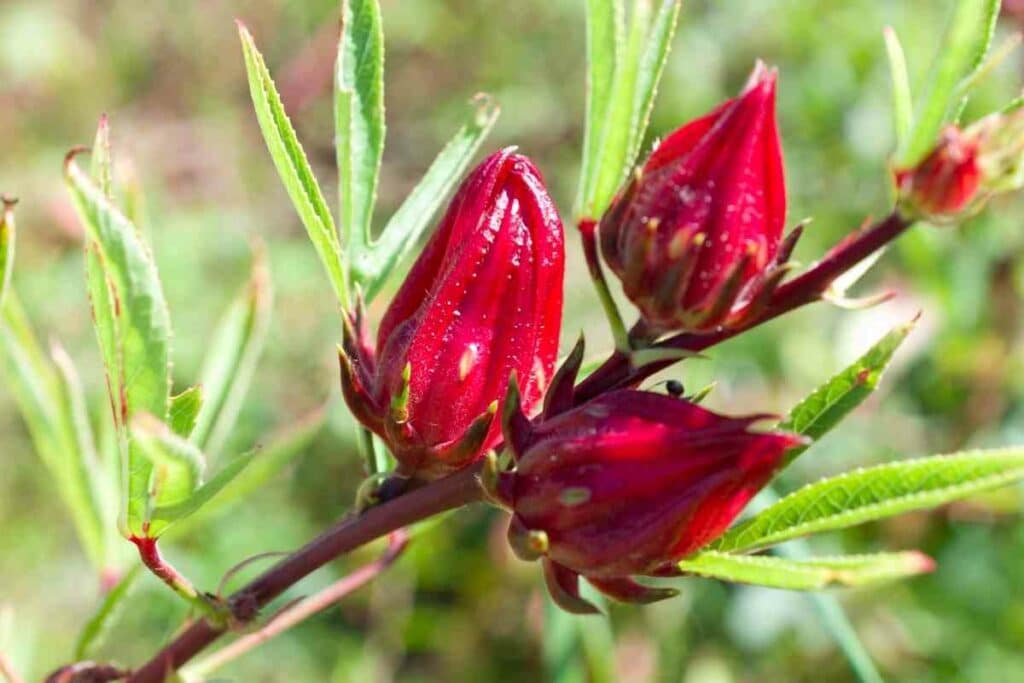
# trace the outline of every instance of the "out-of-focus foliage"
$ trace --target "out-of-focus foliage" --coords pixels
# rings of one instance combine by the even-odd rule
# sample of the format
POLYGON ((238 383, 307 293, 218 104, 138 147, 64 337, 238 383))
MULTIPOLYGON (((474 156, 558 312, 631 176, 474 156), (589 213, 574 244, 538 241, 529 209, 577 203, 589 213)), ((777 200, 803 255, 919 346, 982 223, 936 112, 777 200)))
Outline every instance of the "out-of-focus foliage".
MULTIPOLYGON (((0 5, 0 190, 20 197, 15 291, 39 334, 59 339, 80 371, 98 441, 108 438, 104 377, 83 284, 82 235, 61 183, 61 160, 70 145, 89 142, 101 111, 112 116, 118 181, 143 188, 146 203, 131 209, 153 250, 173 319, 173 395, 198 377, 213 329, 248 275, 251 236, 264 239, 276 293, 266 348, 225 454, 246 452, 275 425, 286 426, 338 394, 335 344, 341 336, 336 301, 264 147, 251 104, 233 18, 243 18, 258 42, 330 206, 336 206, 331 86, 336 39, 337 0, 140 3, 133 0, 8 0, 0 5)), ((545 611, 538 573, 504 550, 502 516, 481 508, 447 518, 419 535, 406 557, 374 585, 222 671, 235 680, 770 681, 853 680, 805 596, 687 579, 680 598, 647 608, 611 607, 611 622, 591 621, 578 634, 562 628, 541 644, 542 624, 574 619, 545 611)), ((1001 199, 960 230, 916 228, 889 251, 854 293, 887 285, 900 293, 896 301, 861 313, 816 306, 729 343, 673 374, 692 389, 719 381, 706 404, 730 412, 770 409, 780 413, 855 359, 890 328, 924 312, 876 391, 848 420, 808 451, 779 484, 785 491, 822 476, 903 456, 1024 442, 1024 370, 1020 360, 1023 230, 1021 200, 1001 199)), ((895 144, 883 26, 892 24, 903 43, 912 83, 920 83, 947 15, 947 4, 921 0, 694 0, 684 3, 644 149, 652 139, 736 92, 757 57, 780 66, 779 114, 790 190, 790 222, 814 216, 796 256, 808 261, 863 220, 888 209, 885 161, 895 144)), ((465 102, 478 90, 492 93, 504 110, 485 148, 515 143, 537 161, 566 217, 572 211, 584 111, 584 0, 385 0, 387 134, 374 230, 379 230, 465 117, 465 102)), ((914 682, 1024 679, 1024 531, 1016 491, 1004 491, 963 504, 814 540, 815 555, 921 548, 939 561, 933 576, 840 595, 862 639, 888 679, 914 682)), ((7 386, 0 388, 0 604, 2 645, 31 680, 68 659, 84 624, 100 602, 98 581, 30 440, 7 386)), ((169 541, 167 550, 200 587, 213 590, 226 570, 247 555, 297 547, 346 510, 361 476, 352 423, 336 400, 328 410, 328 427, 287 472, 227 515, 205 518, 169 541)), ((137 662, 172 633, 184 609, 161 585, 144 575, 128 609, 93 656, 137 662)), ((610 345, 574 235, 571 239, 564 351, 583 328, 592 351, 610 345)), ((1020 55, 1003 62, 979 87, 965 117, 999 108, 1021 87, 1020 55)), ((361 554, 311 578, 293 594, 307 594, 359 562, 361 554)), ((1000 36, 1020 27, 1012 13, 1005 12, 1000 36)), ((378 315, 388 289, 370 307, 378 315)))

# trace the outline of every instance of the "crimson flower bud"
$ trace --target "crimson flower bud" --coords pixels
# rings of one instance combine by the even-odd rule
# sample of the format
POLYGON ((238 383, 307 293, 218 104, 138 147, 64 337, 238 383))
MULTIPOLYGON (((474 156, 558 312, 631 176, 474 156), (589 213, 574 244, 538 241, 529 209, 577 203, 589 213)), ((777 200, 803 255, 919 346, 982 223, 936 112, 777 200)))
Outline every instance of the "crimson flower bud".
POLYGON ((533 423, 516 410, 514 394, 506 405, 505 436, 515 458, 515 470, 496 474, 491 493, 512 511, 509 536, 513 549, 524 559, 544 558, 551 594, 569 609, 582 608, 576 587, 580 574, 603 592, 621 600, 646 602, 669 596, 662 590, 645 587, 629 578, 635 575, 672 575, 674 564, 720 536, 748 502, 775 474, 786 450, 804 441, 788 433, 750 431, 751 424, 767 416, 724 417, 677 397, 628 389, 607 393, 581 405, 533 423))
POLYGON ((463 183, 440 224, 385 313, 373 345, 360 312, 349 317, 342 357, 342 387, 353 414, 386 442, 399 463, 399 474, 425 479, 441 477, 478 459, 501 439, 500 423, 494 418, 513 372, 523 380, 524 408, 529 412, 539 404, 553 371, 560 333, 564 252, 562 223, 539 172, 528 159, 509 148, 489 156, 463 183))
POLYGON ((959 216, 976 197, 981 183, 981 172, 978 160, 978 139, 967 135, 955 126, 949 126, 943 132, 938 144, 925 159, 915 167, 896 172, 896 182, 904 207, 921 216, 937 222, 959 216))
POLYGON ((702 331, 739 324, 763 304, 785 274, 785 264, 793 245, 780 246, 786 210, 784 175, 775 111, 776 72, 759 62, 740 96, 722 104, 707 115, 684 125, 662 141, 598 224, 602 252, 611 269, 621 278, 626 295, 638 306, 648 327, 654 332, 674 330, 702 331))
POLYGON ((978 210, 994 195, 1020 189, 1024 182, 1024 110, 1019 109, 1010 113, 996 113, 985 117, 962 130, 955 126, 949 126, 943 131, 935 147, 918 165, 895 171, 901 211, 913 218, 921 218, 936 223, 957 221, 978 210))

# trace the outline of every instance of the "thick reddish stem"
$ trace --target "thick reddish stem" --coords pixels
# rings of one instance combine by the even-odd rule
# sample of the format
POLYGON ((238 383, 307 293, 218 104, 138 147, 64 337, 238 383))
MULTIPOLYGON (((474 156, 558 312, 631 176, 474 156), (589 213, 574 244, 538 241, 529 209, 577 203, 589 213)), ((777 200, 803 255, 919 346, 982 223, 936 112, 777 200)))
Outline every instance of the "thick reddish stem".
MULTIPOLYGON (((403 527, 469 503, 481 500, 483 492, 477 479, 481 465, 475 465, 372 508, 359 515, 346 518, 276 565, 231 596, 228 601, 235 619, 243 623, 255 619, 259 610, 286 590, 317 569, 341 555, 403 527)), ((227 629, 199 619, 149 661, 130 675, 127 683, 162 683, 169 672, 173 672, 220 637, 227 629)))
MULTIPOLYGON (((678 349, 699 352, 790 311, 819 299, 836 278, 904 232, 913 223, 895 211, 886 218, 867 229, 850 235, 830 251, 825 257, 799 276, 779 287, 762 313, 745 325, 733 328, 724 328, 707 334, 681 333, 656 344, 654 348, 678 349)), ((612 389, 635 385, 659 371, 673 365, 674 360, 657 361, 638 368, 631 366, 629 356, 616 351, 593 373, 576 388, 575 397, 576 404, 582 403, 612 389)))

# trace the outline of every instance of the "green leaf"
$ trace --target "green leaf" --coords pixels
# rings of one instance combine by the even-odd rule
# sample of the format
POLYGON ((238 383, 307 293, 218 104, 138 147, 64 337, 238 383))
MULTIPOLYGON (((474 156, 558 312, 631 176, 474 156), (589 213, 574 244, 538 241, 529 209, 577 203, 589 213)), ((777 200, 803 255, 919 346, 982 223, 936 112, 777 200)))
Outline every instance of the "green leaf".
POLYGON ((189 438, 195 428, 203 403, 203 392, 202 385, 196 385, 171 398, 168 423, 175 434, 184 438, 189 438))
POLYGON ((1024 449, 1008 448, 985 451, 975 451, 896 462, 850 472, 803 487, 750 519, 735 526, 711 545, 710 549, 724 551, 751 551, 810 534, 841 529, 915 510, 931 508, 987 490, 1024 479, 1024 449))
POLYGON ((423 177, 388 222, 371 251, 356 256, 353 264, 355 276, 364 287, 366 301, 371 300, 379 291, 395 268, 416 248, 424 232, 431 223, 433 217, 448 195, 457 184, 485 138, 497 120, 499 108, 489 97, 481 95, 472 100, 469 117, 438 155, 423 177))
POLYGON ((624 20, 621 0, 588 0, 586 18, 587 66, 586 112, 585 116, 583 150, 579 184, 574 211, 577 220, 594 215, 592 199, 594 194, 601 160, 601 148, 615 75, 616 57, 623 39, 624 20))
POLYGON ((56 350, 55 355, 61 366, 60 371, 42 350, 14 292, 10 292, 3 306, 0 333, 0 356, 8 386, 26 423, 36 451, 53 478, 57 493, 68 508, 80 540, 90 560, 98 570, 105 568, 107 561, 104 527, 104 491, 102 487, 102 476, 95 465, 95 453, 84 412, 84 400, 75 374, 62 351, 56 350))
POLYGON ((142 575, 143 565, 135 564, 106 595, 96 611, 84 626, 80 634, 75 647, 75 659, 79 661, 89 659, 103 643, 111 627, 123 611, 139 577, 142 575))
POLYGON ((0 198, 2 204, 2 213, 0 213, 0 305, 1 307, 10 284, 15 252, 15 223, 13 209, 15 201, 4 196, 0 198))
POLYGON ((201 383, 204 394, 204 403, 191 438, 210 458, 216 458, 222 451, 236 423, 265 343, 271 315, 272 295, 265 248, 259 247, 255 251, 249 283, 231 305, 221 320, 214 334, 201 371, 201 383))
MULTIPOLYGON (((152 464, 152 473, 149 490, 150 505, 165 507, 178 504, 188 500, 201 483, 205 469, 205 460, 200 450, 192 443, 175 434, 168 426, 151 415, 140 413, 134 417, 130 426, 130 437, 139 450, 152 464)), ((160 531, 152 523, 152 515, 147 512, 147 536, 156 537, 160 531)))
POLYGON ((335 68, 334 85, 335 145, 339 176, 340 224, 351 259, 369 243, 371 224, 385 135, 383 83, 384 43, 380 9, 377 0, 342 0, 342 28, 335 68))
POLYGON ((963 105, 963 95, 960 86, 982 64, 993 35, 1001 4, 999 0, 957 0, 929 77, 929 82, 907 145, 898 156, 898 167, 910 167, 923 159, 935 144, 943 126, 956 120, 963 105))
POLYGON ((883 32, 889 66, 892 85, 892 89, 895 135, 898 149, 907 144, 913 123, 913 104, 910 83, 903 49, 895 30, 891 27, 886 27, 883 32))
POLYGON ((325 411, 320 409, 293 426, 273 437, 265 447, 258 448, 250 454, 252 462, 225 487, 222 493, 203 507, 201 511, 186 522, 175 526, 174 534, 184 533, 202 524, 258 491, 274 478, 280 475, 284 468, 306 449, 319 432, 323 424, 325 411))
POLYGON ((632 115, 630 123, 630 135, 627 150, 625 175, 636 161, 649 122, 654 100, 675 31, 682 0, 663 0, 646 37, 644 50, 641 56, 636 77, 632 115))
POLYGON ((158 506, 152 513, 151 524, 155 534, 159 534, 173 523, 192 515, 208 503, 243 472, 253 460, 257 452, 253 451, 234 458, 224 466, 211 478, 192 492, 191 496, 184 500, 158 506))
MULTIPOLYGON (((122 531, 126 534, 140 534, 146 507, 151 465, 125 438, 126 422, 136 413, 147 412, 162 420, 167 418, 170 383, 169 353, 171 330, 169 312, 153 259, 134 226, 117 207, 112 204, 99 187, 75 162, 75 153, 70 153, 65 162, 66 179, 88 239, 92 241, 110 296, 108 300, 111 329, 104 329, 98 319, 97 326, 107 370, 114 418, 121 430, 122 455, 126 474, 123 500, 122 531), (112 342, 112 348, 106 348, 107 341, 112 342)), ((92 273, 90 277, 91 284, 98 274, 92 273)))
MULTIPOLYGON (((673 37, 681 0, 662 0, 657 13, 653 13, 652 0, 635 0, 627 38, 621 41, 621 17, 617 22, 616 40, 611 43, 616 47, 614 75, 610 92, 604 105, 604 120, 600 126, 600 136, 595 144, 587 138, 584 144, 585 170, 593 174, 593 178, 584 178, 585 188, 582 193, 582 217, 598 217, 604 213, 636 160, 648 124, 653 101, 673 37)), ((602 7, 597 10, 596 21, 601 21, 600 36, 603 40, 602 54, 606 52, 609 44, 603 33, 607 30, 608 15, 617 16, 614 8, 602 7)), ((607 70, 605 54, 595 64, 599 69, 607 70)), ((589 78, 591 87, 598 75, 589 78)), ((592 113, 588 105, 588 116, 592 113)))
MULTIPOLYGON (((915 321, 896 327, 884 336, 852 364, 818 388, 793 408, 786 420, 779 425, 779 429, 809 437, 816 441, 835 426, 874 391, 895 352, 914 327, 915 321)), ((801 446, 788 450, 783 467, 789 464, 807 450, 808 446, 801 446)))
POLYGON ((678 563, 679 569, 690 574, 732 582, 750 584, 789 590, 818 590, 831 585, 858 586, 882 583, 931 571, 934 565, 931 559, 916 551, 801 559, 792 559, 768 556, 747 556, 708 551, 696 555, 678 563))
POLYGON ((350 303, 346 270, 335 224, 300 143, 290 122, 269 72, 248 30, 239 21, 238 26, 254 109, 266 144, 279 175, 327 273, 339 302, 346 310, 350 303))

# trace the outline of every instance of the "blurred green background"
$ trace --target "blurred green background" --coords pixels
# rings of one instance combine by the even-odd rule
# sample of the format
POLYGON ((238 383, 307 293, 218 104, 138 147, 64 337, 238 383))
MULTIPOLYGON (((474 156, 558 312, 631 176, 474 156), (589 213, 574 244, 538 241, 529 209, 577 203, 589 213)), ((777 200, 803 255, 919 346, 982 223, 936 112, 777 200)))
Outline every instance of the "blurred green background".
MULTIPOLYGON (((41 337, 61 340, 83 373, 97 422, 106 419, 103 377, 84 288, 80 233, 61 180, 61 156, 74 144, 90 142, 100 113, 110 113, 120 176, 137 179, 145 191, 149 232, 173 314, 176 386, 194 383, 215 320, 247 277, 250 239, 259 236, 269 247, 276 298, 270 337, 231 449, 239 453, 328 401, 328 421, 313 445, 284 476, 249 501, 164 550, 200 586, 212 589, 234 563, 257 552, 294 549, 347 511, 361 477, 349 416, 338 399, 335 345, 341 332, 328 283, 274 172, 251 110, 233 18, 245 19, 265 55, 325 190, 334 193, 330 82, 337 0, 4 0, 0 5, 0 190, 19 196, 19 251, 14 283, 41 337)), ((654 681, 698 683, 854 680, 805 596, 687 579, 680 598, 648 608, 612 607, 610 622, 590 618, 573 642, 573 618, 545 622, 539 567, 520 563, 505 550, 503 517, 478 505, 422 532, 404 559, 375 584, 218 672, 223 681, 654 681)), ((694 389, 716 379, 709 405, 722 411, 784 411, 894 325, 924 313, 875 397, 787 474, 784 487, 868 463, 974 446, 1024 443, 1024 373, 1018 351, 1024 289, 1020 201, 1008 198, 959 229, 918 227, 891 249, 860 290, 895 289, 895 302, 857 313, 817 305, 722 346, 672 374, 694 389)), ((789 185, 790 222, 814 217, 796 257, 807 262, 871 215, 885 215, 890 197, 885 165, 893 140, 882 27, 892 24, 902 37, 915 82, 923 80, 950 3, 931 0, 687 0, 655 110, 651 133, 664 133, 736 92, 758 56, 781 68, 779 106, 789 185)), ((377 222, 390 214, 461 120, 468 97, 481 90, 495 95, 504 111, 483 152, 514 143, 536 160, 566 214, 574 194, 583 108, 583 0, 383 0, 387 55, 388 136, 377 222)), ((860 637, 889 681, 1024 681, 1024 533, 1016 491, 815 540, 819 553, 920 547, 939 560, 935 574, 885 589, 839 593, 860 637)), ((0 383, 0 638, 30 681, 69 659, 77 632, 99 601, 99 586, 7 391, 0 383)), ((185 611, 167 590, 146 576, 101 654, 131 665, 146 658, 177 629, 185 611)), ((563 349, 584 329, 594 354, 610 344, 575 237, 571 234, 563 349)), ((1022 59, 1016 54, 986 80, 967 115, 1002 107, 1021 87, 1022 59)), ((334 563, 289 595, 306 595, 371 556, 368 552, 334 563)), ((1008 2, 1000 35, 1020 28, 1008 2)))

